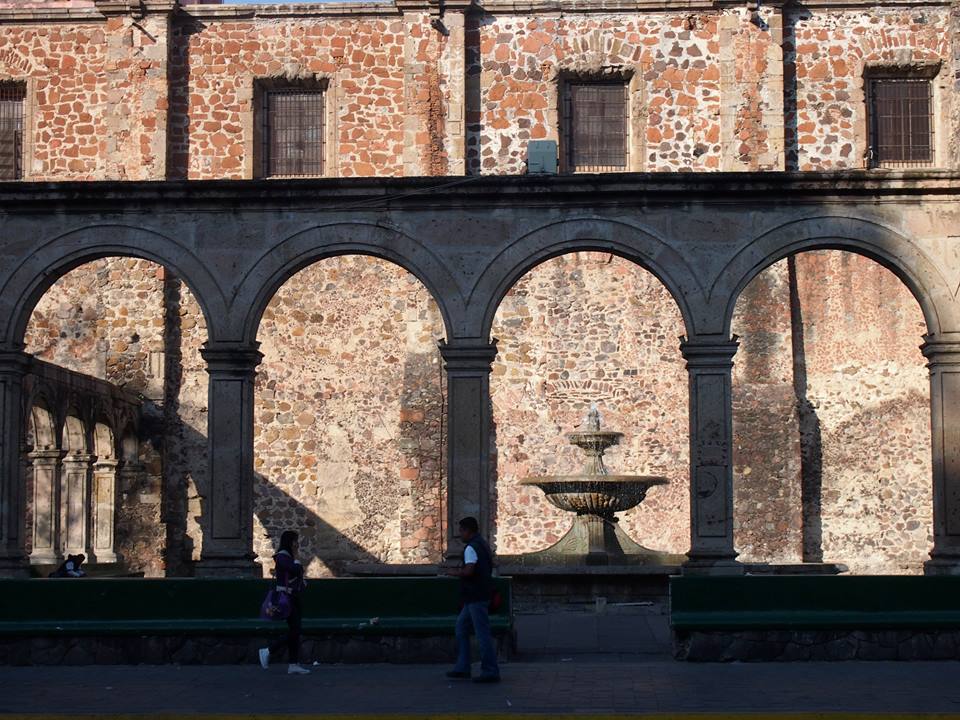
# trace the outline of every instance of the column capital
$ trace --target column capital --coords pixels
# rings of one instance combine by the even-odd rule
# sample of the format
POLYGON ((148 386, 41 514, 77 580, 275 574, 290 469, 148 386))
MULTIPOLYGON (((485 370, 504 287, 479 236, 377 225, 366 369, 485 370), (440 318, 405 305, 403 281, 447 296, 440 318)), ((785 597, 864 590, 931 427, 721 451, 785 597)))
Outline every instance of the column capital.
POLYGON ((16 374, 23 375, 27 374, 32 360, 32 356, 21 349, 14 349, 6 348, 0 350, 0 374, 16 374))
POLYGON ((260 343, 211 343, 207 342, 201 347, 200 354, 207 364, 207 372, 213 372, 231 374, 252 374, 264 357, 259 351, 260 343))
POLYGON ((455 338, 451 341, 439 340, 438 346, 447 370, 479 370, 489 372, 498 352, 496 338, 490 342, 474 339, 464 340, 455 338))
POLYGON ((924 335, 924 342, 919 348, 928 361, 928 367, 943 365, 960 365, 960 332, 946 332, 948 333, 930 334, 924 335))
POLYGON ((739 339, 735 334, 731 339, 720 335, 711 335, 709 336, 696 336, 689 338, 681 336, 680 350, 687 363, 688 368, 697 367, 732 367, 732 361, 739 347, 739 339))

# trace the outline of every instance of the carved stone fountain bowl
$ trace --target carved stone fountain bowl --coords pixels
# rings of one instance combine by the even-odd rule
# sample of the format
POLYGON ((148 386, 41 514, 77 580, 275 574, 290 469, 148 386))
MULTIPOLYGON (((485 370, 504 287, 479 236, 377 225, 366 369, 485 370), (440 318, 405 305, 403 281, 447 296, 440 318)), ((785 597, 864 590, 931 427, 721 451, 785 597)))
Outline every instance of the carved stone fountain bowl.
POLYGON ((550 503, 562 510, 582 514, 591 514, 608 517, 616 513, 628 510, 640 504, 644 499, 650 487, 668 484, 669 480, 662 476, 606 475, 585 477, 581 475, 564 475, 524 478, 520 484, 536 486, 541 489, 550 503))

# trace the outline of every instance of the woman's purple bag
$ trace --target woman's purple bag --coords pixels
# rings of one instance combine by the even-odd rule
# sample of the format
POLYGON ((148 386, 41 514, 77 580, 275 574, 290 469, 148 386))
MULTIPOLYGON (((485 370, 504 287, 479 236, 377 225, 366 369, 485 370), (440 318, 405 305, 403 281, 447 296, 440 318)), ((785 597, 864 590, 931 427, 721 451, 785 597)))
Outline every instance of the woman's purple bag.
POLYGON ((267 594, 261 606, 260 617, 267 620, 285 620, 291 615, 291 599, 289 594, 273 587, 267 594))

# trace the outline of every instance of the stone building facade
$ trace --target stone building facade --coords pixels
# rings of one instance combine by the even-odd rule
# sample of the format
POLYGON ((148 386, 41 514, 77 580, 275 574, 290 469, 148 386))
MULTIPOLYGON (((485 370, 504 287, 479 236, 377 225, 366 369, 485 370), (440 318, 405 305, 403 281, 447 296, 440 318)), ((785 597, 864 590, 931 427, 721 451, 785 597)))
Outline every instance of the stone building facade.
MULTIPOLYGON (((0 85, 22 93, 22 181, 167 180, 249 180, 263 178, 263 93, 277 84, 322 90, 323 177, 442 177, 451 184, 479 175, 523 175, 530 141, 556 140, 564 173, 564 91, 571 81, 622 82, 627 116, 623 172, 858 171, 872 166, 867 94, 871 77, 929 78, 933 147, 929 168, 958 169, 956 10, 947 2, 817 0, 811 3, 657 2, 419 2, 244 6, 152 0, 0 1, 0 85)), ((849 251, 823 249, 779 261, 750 282, 737 303, 732 331, 741 337, 733 374, 735 540, 742 559, 778 562, 837 561, 859 572, 919 572, 932 544, 930 388, 920 347, 926 327, 917 301, 892 271, 849 251)), ((300 526, 313 573, 344 572, 351 564, 436 562, 444 550, 448 386, 437 341, 446 336, 441 308, 415 275, 382 259, 349 254, 322 259, 287 278, 267 306, 256 334, 264 357, 257 370, 254 413, 255 551, 263 559, 282 529, 300 526)), ((491 375, 491 519, 498 550, 515 554, 545 547, 562 535, 570 520, 518 480, 526 475, 569 470, 578 460, 562 438, 597 401, 608 425, 627 434, 625 445, 609 455, 611 466, 672 479, 622 520, 629 533, 642 543, 679 554, 690 548, 688 380, 678 338, 686 333, 680 307, 656 275, 614 253, 578 252, 545 259, 507 291, 492 323, 499 350, 491 375)), ((202 552, 208 488, 206 318, 186 282, 150 261, 110 257, 76 267, 54 282, 33 311, 24 342, 34 356, 139 393, 150 421, 139 434, 138 461, 144 471, 119 497, 117 549, 132 570, 189 575, 202 552)), ((875 168, 878 184, 890 170, 875 168)))

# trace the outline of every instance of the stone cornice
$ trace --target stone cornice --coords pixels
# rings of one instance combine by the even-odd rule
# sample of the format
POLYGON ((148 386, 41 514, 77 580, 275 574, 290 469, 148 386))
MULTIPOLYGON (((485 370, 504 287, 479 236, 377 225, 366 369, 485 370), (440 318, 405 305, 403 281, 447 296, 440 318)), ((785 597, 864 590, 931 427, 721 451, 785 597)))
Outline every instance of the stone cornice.
POLYGON ((416 8, 428 13, 430 6, 428 2, 413 2, 405 3, 403 9, 393 2, 342 2, 293 4, 269 3, 257 5, 205 5, 182 3, 181 10, 192 17, 205 20, 226 19, 250 19, 257 18, 270 19, 356 16, 398 16, 404 10, 416 8))
MULTIPOLYGON (((358 16, 396 16, 405 12, 427 12, 435 15, 442 10, 461 12, 475 10, 490 14, 525 14, 548 15, 607 14, 648 12, 679 13, 697 11, 710 11, 747 6, 747 0, 426 0, 407 0, 359 2, 301 3, 266 3, 251 5, 221 5, 193 4, 182 0, 120 0, 96 0, 96 8, 16 8, 0 9, 0 24, 49 22, 64 23, 68 22, 83 23, 98 22, 109 16, 128 15, 139 17, 150 14, 170 13, 177 9, 199 19, 218 20, 262 18, 267 19, 358 16)), ((764 7, 808 9, 950 7, 951 0, 764 0, 764 7)))
POLYGON ((783 173, 631 173, 603 175, 426 177, 408 178, 334 178, 309 180, 199 181, 10 182, 0 183, 0 216, 23 213, 56 212, 58 208, 97 212, 105 208, 136 212, 171 207, 218 211, 228 208, 251 210, 284 208, 289 210, 377 212, 387 208, 532 207, 547 205, 640 207, 661 204, 720 205, 749 203, 756 206, 795 204, 841 205, 853 198, 868 198, 878 203, 907 197, 960 203, 960 171, 848 171, 831 173, 809 172, 783 173))
POLYGON ((128 15, 138 19, 152 14, 171 14, 178 8, 178 0, 95 0, 95 7, 65 8, 8 8, 0 9, 0 24, 29 23, 100 23, 108 17, 128 15))

